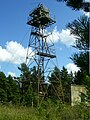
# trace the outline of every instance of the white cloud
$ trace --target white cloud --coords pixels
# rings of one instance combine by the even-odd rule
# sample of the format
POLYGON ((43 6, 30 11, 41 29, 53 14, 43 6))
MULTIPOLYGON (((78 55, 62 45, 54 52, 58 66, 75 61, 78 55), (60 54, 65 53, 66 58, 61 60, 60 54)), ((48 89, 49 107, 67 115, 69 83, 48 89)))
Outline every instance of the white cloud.
POLYGON ((0 45, 0 61, 7 61, 5 60, 9 61, 9 59, 11 56, 11 54, 5 49, 3 49, 0 45))
POLYGON ((10 72, 8 72, 8 75, 12 75, 10 76, 15 77, 16 75, 16 73, 10 72))
POLYGON ((81 10, 81 13, 86 16, 89 17, 90 17, 90 13, 88 12, 84 12, 86 11, 81 10))
MULTIPOLYGON (((75 36, 70 34, 70 30, 68 29, 64 30, 63 28, 61 32, 57 30, 57 28, 56 26, 52 32, 52 34, 48 36, 47 40, 50 44, 50 40, 51 41, 55 42, 53 43, 60 42, 64 44, 67 46, 74 45, 75 41, 75 36)), ((50 33, 49 32, 49 34, 50 34, 50 33)))
MULTIPOLYGON (((24 62, 25 62, 25 60, 27 48, 24 48, 21 44, 16 42, 17 41, 13 42, 15 41, 11 41, 6 43, 5 48, 2 48, 0 45, 0 61, 3 62, 10 62, 16 64, 20 64, 24 62)), ((30 53, 32 51, 30 48, 30 53)))
POLYGON ((74 45, 75 39, 74 35, 70 35, 70 30, 68 29, 65 30, 63 29, 60 34, 60 41, 66 45, 67 46, 74 45))
POLYGON ((85 16, 89 17, 90 15, 90 13, 88 12, 82 12, 86 15, 85 16))
POLYGON ((79 69, 74 63, 70 63, 66 65, 66 67, 68 71, 69 74, 72 70, 72 72, 73 74, 79 70, 79 69))
POLYGON ((57 31, 57 27, 55 27, 51 34, 49 33, 47 34, 50 34, 47 39, 48 42, 52 42, 51 41, 55 43, 59 41, 60 37, 60 35, 59 37, 60 33, 61 32, 57 31))

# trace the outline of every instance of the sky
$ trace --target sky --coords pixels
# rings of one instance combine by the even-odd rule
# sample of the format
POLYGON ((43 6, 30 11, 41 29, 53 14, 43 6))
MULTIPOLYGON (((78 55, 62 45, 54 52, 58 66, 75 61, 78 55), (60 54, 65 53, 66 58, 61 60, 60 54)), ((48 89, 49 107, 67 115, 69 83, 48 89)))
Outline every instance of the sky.
MULTIPOLYGON (((56 20, 56 22, 51 28, 47 29, 48 33, 52 32, 53 40, 55 44, 56 54, 58 62, 58 65, 61 70, 64 65, 68 70, 68 72, 72 71, 74 72, 78 70, 77 66, 75 66, 70 58, 73 53, 78 51, 76 49, 71 46, 74 45, 75 40, 75 36, 71 35, 70 34, 70 30, 66 28, 66 25, 76 19, 77 19, 84 14, 88 15, 88 13, 86 13, 80 10, 81 11, 75 11, 65 5, 65 3, 59 2, 58 2, 55 0, 32 0, 34 1, 28 0, 0 0, 1 4, 0 2, 0 71, 2 71, 7 75, 11 74, 11 75, 15 76, 19 76, 20 72, 18 69, 18 65, 19 67, 22 62, 25 62, 25 58, 27 50, 27 48, 29 37, 31 27, 26 24, 28 15, 34 8, 36 8, 39 3, 41 3, 45 5, 50 11, 50 15, 56 20)), ((51 36, 48 37, 51 38, 51 36)))

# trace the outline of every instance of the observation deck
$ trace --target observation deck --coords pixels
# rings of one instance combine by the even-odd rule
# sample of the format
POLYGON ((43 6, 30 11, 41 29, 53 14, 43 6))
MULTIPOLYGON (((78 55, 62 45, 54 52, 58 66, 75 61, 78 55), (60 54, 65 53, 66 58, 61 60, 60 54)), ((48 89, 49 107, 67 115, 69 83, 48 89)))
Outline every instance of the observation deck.
POLYGON ((51 18, 50 17, 49 10, 41 4, 39 6, 30 13, 27 21, 27 24, 38 28, 45 27, 47 27, 55 23, 55 22, 56 21, 51 18))

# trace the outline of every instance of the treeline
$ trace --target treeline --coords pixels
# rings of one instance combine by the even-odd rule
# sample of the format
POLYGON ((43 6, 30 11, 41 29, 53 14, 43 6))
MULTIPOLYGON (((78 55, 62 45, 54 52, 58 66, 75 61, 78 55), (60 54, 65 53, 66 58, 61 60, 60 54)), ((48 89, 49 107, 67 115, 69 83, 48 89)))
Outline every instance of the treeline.
POLYGON ((19 86, 19 82, 17 81, 11 76, 9 75, 7 78, 3 72, 0 72, 0 101, 1 103, 10 102, 15 103, 19 102, 20 98, 20 91, 19 86))
MULTIPOLYGON (((10 74, 7 78, 3 72, 0 72, 0 102, 2 103, 6 103, 19 104, 29 106, 37 106, 38 104, 38 99, 39 99, 41 104, 45 101, 47 101, 49 100, 55 103, 56 102, 58 101, 62 103, 66 103, 70 104, 71 102, 71 88, 70 90, 71 84, 78 84, 77 81, 77 77, 75 73, 74 77, 71 71, 70 75, 65 67, 63 67, 61 71, 56 67, 54 69, 51 74, 51 76, 47 79, 49 79, 47 84, 44 80, 43 82, 44 86, 44 91, 41 91, 38 92, 38 72, 35 66, 31 69, 30 69, 25 65, 27 64, 22 63, 20 68, 19 69, 21 70, 21 74, 20 77, 12 77, 10 74), (42 93, 45 92, 44 96, 42 96, 39 98, 37 97, 41 94, 44 94, 42 93), (41 102, 42 100, 42 103, 41 102)), ((83 82, 82 85, 86 85, 88 89, 88 93, 90 94, 89 88, 90 82, 90 77, 88 76, 86 76, 84 80, 84 84, 83 82)))
MULTIPOLYGON (((21 70, 21 74, 20 77, 12 77, 10 74, 7 78, 3 72, 0 72, 0 102, 3 103, 7 103, 20 104, 32 106, 32 101, 34 106, 37 106, 38 100, 38 71, 37 71, 35 66, 31 69, 30 69, 23 63, 19 69, 21 70)), ((44 98, 45 100, 49 98, 50 99, 53 101, 62 100, 62 95, 63 93, 64 102, 70 103, 70 85, 72 84, 73 76, 72 71, 69 75, 67 70, 64 66, 63 69, 60 71, 56 66, 50 75, 48 83, 45 83, 45 81, 43 81, 44 85, 44 91, 46 92, 44 96, 44 98), (60 93, 63 92, 62 94, 60 93)), ((43 92, 42 90, 41 92, 43 92)))

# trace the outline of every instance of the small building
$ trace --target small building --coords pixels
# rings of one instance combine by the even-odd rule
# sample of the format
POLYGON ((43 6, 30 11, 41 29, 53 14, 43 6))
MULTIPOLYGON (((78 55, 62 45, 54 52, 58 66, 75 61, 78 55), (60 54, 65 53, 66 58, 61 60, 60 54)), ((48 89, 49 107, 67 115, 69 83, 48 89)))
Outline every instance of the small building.
POLYGON ((85 100, 87 93, 87 91, 85 87, 81 85, 71 85, 71 105, 73 106, 77 104, 83 102, 87 102, 85 100))

